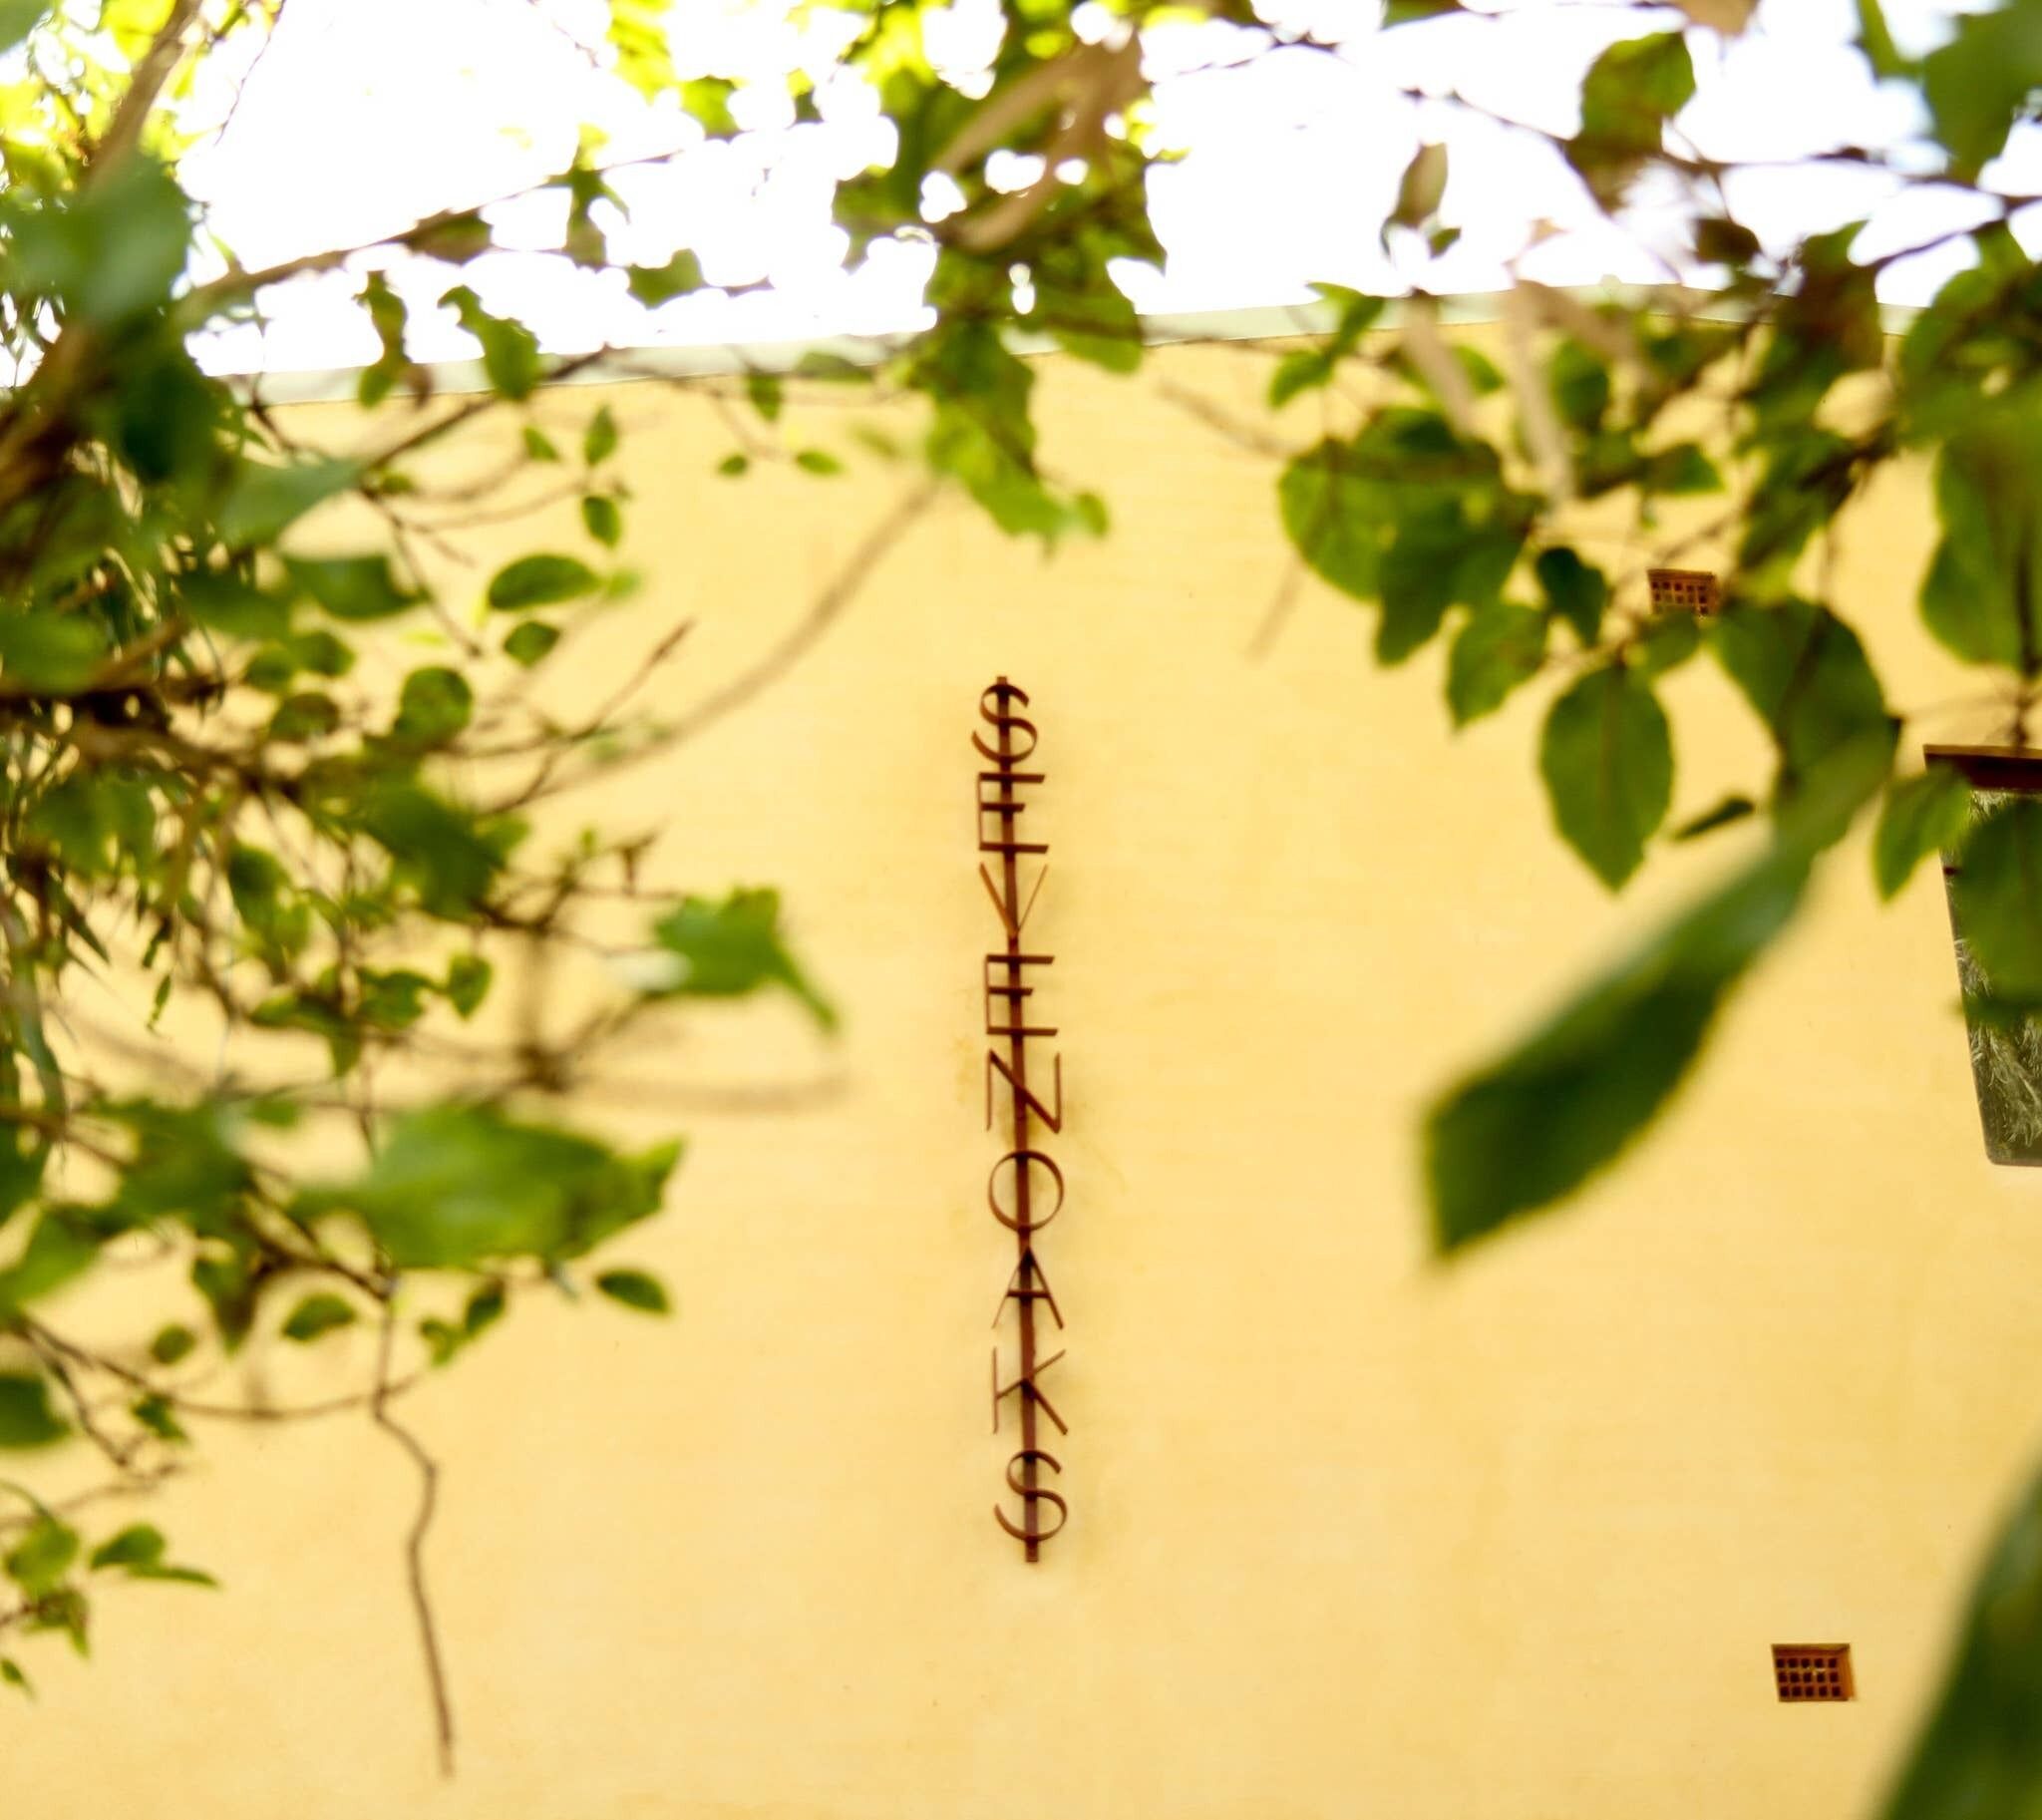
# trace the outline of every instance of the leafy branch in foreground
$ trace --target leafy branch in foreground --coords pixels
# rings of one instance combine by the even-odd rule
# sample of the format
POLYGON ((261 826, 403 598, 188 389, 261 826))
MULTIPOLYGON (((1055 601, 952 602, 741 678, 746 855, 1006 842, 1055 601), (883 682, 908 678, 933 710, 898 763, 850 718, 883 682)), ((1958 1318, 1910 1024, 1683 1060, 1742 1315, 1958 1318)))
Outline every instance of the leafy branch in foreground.
MULTIPOLYGON (((638 701, 687 628, 669 630, 591 716, 564 723, 546 706, 545 683, 585 628, 628 594, 618 424, 596 411, 570 461, 528 414, 542 364, 531 332, 457 283, 441 299, 481 346, 488 392, 441 406, 406 355, 407 311, 378 268, 361 295, 386 352, 359 387, 374 408, 402 381, 421 402, 346 453, 314 446, 193 358, 193 337, 248 310, 260 285, 339 264, 340 254, 192 283, 200 216, 175 179, 174 84, 229 34, 274 22, 258 9, 111 3, 25 12, 31 79, 11 91, 0 204, 0 334, 20 381, 0 403, 0 1450, 22 1459, 0 1502, 0 1639, 58 1633, 86 1652, 101 1589, 120 1580, 211 1585, 148 1525, 88 1534, 95 1505, 174 1475, 204 1423, 368 1416, 414 1458, 423 1492, 406 1553, 446 1762, 454 1721, 423 1566, 438 1467, 394 1410, 408 1390, 479 1342, 528 1295, 592 1286, 628 1310, 666 1313, 668 1291, 612 1244, 659 1209, 681 1147, 625 1152, 558 1106, 688 1003, 784 991, 826 1030, 836 1014, 789 950, 772 890, 700 896, 661 884, 650 856, 657 828, 546 837, 565 794, 688 735, 638 701), (410 464, 448 434, 498 411, 523 416, 522 456, 487 492, 530 471, 560 473, 580 506, 586 550, 535 549, 501 566, 473 615, 438 596, 418 546, 460 520, 475 496, 421 479, 410 464), (248 1352, 268 1347, 339 1349, 357 1387, 317 1402, 274 1404, 214 1388, 248 1352), (104 1331, 80 1292, 112 1268, 151 1272, 153 1313, 141 1330, 104 1331), (552 980, 573 979, 572 1018, 549 1009, 552 980), (347 1336, 375 1331, 367 1372, 347 1336)), ((467 263, 494 241, 479 213, 450 209, 390 241, 385 252, 467 263)), ((600 234, 569 216, 573 250, 599 262, 600 234)), ((586 203, 604 189, 580 168, 560 181, 586 203)), ((27 1691, 29 1668, 0 1650, 0 1680, 27 1691)))
MULTIPOLYGON (((407 1547, 444 1739, 453 1732, 421 1565, 436 1468, 391 1412, 406 1386, 480 1341, 520 1296, 589 1273, 608 1299, 656 1313, 665 1288, 603 1248, 657 1206, 674 1153, 623 1154, 555 1103, 676 1001, 777 989, 830 1018, 784 941, 770 893, 696 899, 649 883, 647 837, 596 833, 555 853, 533 829, 570 786, 688 738, 805 653, 939 486, 1041 546, 1107 530, 1107 502, 1043 446, 1031 342, 1126 377, 1148 356, 1123 277, 1162 262, 1149 179, 1187 148, 1166 138, 1161 72, 1362 54, 1368 30, 1325 40, 1269 22, 1246 0, 1008 0, 975 68, 931 57, 924 0, 852 0, 838 65, 875 96, 891 145, 836 183, 831 210, 852 263, 883 247, 928 261, 929 326, 870 351, 694 382, 734 441, 711 488, 773 462, 828 483, 843 455, 785 440, 788 399, 822 393, 908 405, 917 433, 861 423, 864 446, 914 478, 784 646, 679 723, 644 716, 628 679, 592 718, 562 726, 535 704, 579 626, 629 589, 615 558, 632 504, 603 418, 564 452, 530 408, 542 378, 630 362, 597 352, 553 362, 490 280, 498 205, 460 197, 384 239, 251 269, 215 257, 177 173, 194 70, 279 17, 277 0, 56 0, 0 7, 0 39, 24 74, 0 86, 0 345, 17 375, 0 416, 0 1443, 35 1462, 97 1455, 122 1487, 157 1483, 201 1420, 367 1412, 417 1460, 425 1499, 407 1547), (302 278, 359 276, 369 434, 351 450, 305 445, 253 396, 206 376, 192 348, 281 304, 302 278), (434 594, 424 554, 522 475, 577 503, 586 546, 526 550, 488 579, 475 620, 434 594), (222 1363, 262 1344, 342 1349, 366 1325, 379 1362, 357 1392, 288 1412, 208 1396, 222 1363), (74 1329, 69 1292, 130 1256, 156 1259, 176 1287, 154 1331, 107 1340, 74 1329), (517 460, 476 488, 437 491, 414 458, 493 414, 518 420, 517 460), (487 390, 449 404, 412 353, 428 310, 471 338, 487 390), (431 623, 444 641, 391 691, 358 658, 431 623), (549 979, 630 962, 566 1029, 547 1017, 549 979), (90 971, 151 1006, 144 1031, 108 1026, 74 985, 90 971), (354 1168, 311 1177, 312 1131, 352 1133, 354 1168)), ((1174 390, 1202 422, 1273 465, 1274 508, 1300 568, 1374 614, 1376 657, 1393 666, 1439 644, 1455 726, 1547 691, 1535 760, 1560 837, 1612 892, 1640 873, 1660 838, 1752 840, 1727 879, 1433 1109, 1428 1162, 1436 1240, 1451 1252, 1559 1201, 1641 1134, 1691 1068, 1722 1005, 1793 919, 1813 871, 1875 802, 1874 880, 1890 896, 1929 852, 1961 849, 1964 906, 1984 995, 2024 1016, 2042 999, 2041 843, 2026 811, 1971 824, 1943 783, 1894 773, 1904 717, 1828 581, 1842 515, 1896 463, 1931 459, 1943 537, 1918 589, 1923 627, 1985 678, 1972 705, 2005 744, 2024 745, 2042 671, 2042 281, 2007 223, 2035 200, 1987 177, 2042 85, 2042 0, 1962 15, 1946 43, 1917 59, 1858 0, 1858 43, 1870 72, 1920 95, 1930 138, 1886 152, 1840 144, 1814 156, 1906 194, 1961 196, 1962 224, 1874 254, 1857 222, 1770 247, 1731 207, 1739 169, 1689 141, 1694 52, 1664 6, 1615 7, 1568 130, 1496 123, 1567 164, 1619 233, 1680 213, 1687 241, 1662 292, 1589 301, 1521 279, 1506 294, 1495 357, 1446 340, 1432 295, 1467 217, 1446 146, 1418 147, 1380 228, 1409 296, 1321 285, 1322 333, 1236 354, 1269 367, 1261 419, 1174 390), (1681 743, 1664 678, 1705 655, 1769 742, 1773 772, 1672 829, 1681 743), (1876 288, 1907 257, 1950 248, 1971 260, 1892 347, 1876 288), (1723 576, 1720 613, 1655 606, 1646 571, 1692 558, 1723 576)), ((43 1481, 13 1489, 0 1628, 88 1637, 94 1577, 173 1577, 167 1545, 125 1529, 94 1544, 43 1481)), ((652 0, 608 0, 600 42, 561 46, 676 111, 673 159, 740 132, 756 73, 683 64, 652 0)), ((556 259, 613 276, 655 311, 711 288, 688 221, 664 257, 612 258, 624 172, 588 137, 536 192, 564 205, 556 259)), ((1908 1820, 1964 1811, 1965 1789, 2042 1782, 1990 1725, 1946 1723, 1901 1800, 1908 1820)), ((2001 1715, 2041 1678, 2015 1625, 1959 1673, 2001 1715)), ((1383 39, 1500 28, 1458 0, 1390 0, 1383 39)), ((799 128, 826 125, 813 71, 789 69, 780 100, 799 128)), ((1736 32, 1745 0, 1685 0, 1695 30, 1736 32)), ((1428 108, 1483 112, 1449 87, 1428 108)))

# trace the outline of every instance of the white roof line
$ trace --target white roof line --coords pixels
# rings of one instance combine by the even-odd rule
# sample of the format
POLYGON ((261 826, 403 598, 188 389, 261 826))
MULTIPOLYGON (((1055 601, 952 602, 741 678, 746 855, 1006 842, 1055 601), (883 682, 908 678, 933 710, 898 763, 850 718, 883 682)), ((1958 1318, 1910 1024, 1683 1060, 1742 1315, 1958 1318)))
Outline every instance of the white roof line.
MULTIPOLYGON (((919 323, 876 335, 823 335, 795 340, 652 345, 614 350, 600 360, 542 385, 580 385, 793 370, 807 354, 826 353, 861 365, 877 363, 920 329, 919 323)), ((1324 334, 1333 325, 1333 306, 1317 300, 1292 304, 1159 314, 1141 318, 1145 342, 1160 346, 1211 341, 1273 340, 1324 334)), ((234 385, 272 405, 353 399, 359 368, 228 375, 234 385)), ((1471 325, 1499 320, 1505 292, 1439 297, 1440 320, 1471 325)), ((435 395, 487 392, 490 387, 480 361, 428 363, 435 395)), ((1630 287, 1576 293, 1590 299, 1606 296, 1632 304, 1649 301, 1651 293, 1630 287)), ((1057 344, 1049 337, 1020 335, 1011 342, 1019 353, 1051 352, 1057 344)), ((1903 330, 1919 311, 1887 306, 1881 313, 1889 333, 1903 330)), ((1393 299, 1379 321, 1385 327, 1397 326, 1401 301, 1393 299)), ((1728 317, 1741 312, 1729 304, 1713 308, 1703 304, 1701 315, 1728 317)))

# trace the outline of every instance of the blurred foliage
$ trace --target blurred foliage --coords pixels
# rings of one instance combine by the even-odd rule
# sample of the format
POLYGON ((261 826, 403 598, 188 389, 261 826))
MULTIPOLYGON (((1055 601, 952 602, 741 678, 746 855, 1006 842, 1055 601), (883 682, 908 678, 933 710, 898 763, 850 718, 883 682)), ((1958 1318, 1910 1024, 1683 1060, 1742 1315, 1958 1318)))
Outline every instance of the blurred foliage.
MULTIPOLYGON (((662 891, 645 880, 646 838, 600 833, 544 854, 532 820, 565 789, 670 745, 687 731, 632 711, 633 676, 593 719, 562 726, 531 703, 579 625, 625 598, 631 499, 607 413, 564 440, 533 413, 542 380, 600 366, 606 351, 555 359, 484 281, 495 209, 466 196, 373 247, 321 251, 260 271, 220 256, 177 173, 186 144, 175 103, 205 59, 276 24, 276 0, 1 0, 0 340, 18 379, 0 414, 0 1446, 35 1465, 95 1446, 127 1485, 153 1482, 191 1445, 192 1386, 247 1347, 374 1348, 376 1419, 407 1382, 392 1341, 431 1367, 457 1360, 528 1290, 593 1285, 629 1310, 665 1312, 666 1287, 602 1250, 659 1206, 679 1151, 624 1152, 562 1110, 606 1044, 705 999, 778 991, 827 1029, 836 1015, 787 945, 775 893, 662 891), (307 446, 193 358, 194 336, 256 319, 278 286, 345 269, 377 354, 356 389, 374 433, 343 450, 307 446), (434 493, 414 458, 486 411, 517 422, 518 467, 574 499, 587 546, 517 554, 454 611, 417 558, 434 493), (184 1288, 128 1345, 84 1345, 57 1318, 109 1258, 170 1259, 184 1288), (416 294, 390 274, 423 266, 476 349, 486 394, 448 402, 412 354, 416 294), (510 1001, 566 955, 606 943, 633 962, 629 984, 565 1029, 510 1001), (166 1038, 95 1044, 75 979, 131 985, 166 1038), (439 644, 378 689, 362 652, 435 627, 439 644), (308 1173, 298 1148, 315 1126, 354 1134, 355 1167, 308 1173), (193 1061, 192 1030, 264 1059, 246 1072, 193 1061), (587 932, 591 901, 640 917, 635 940, 587 932), (431 1091, 430 1058, 459 1059, 460 1092, 431 1091)), ((1720 881, 1433 1106, 1426 1159, 1436 1244, 1446 1254, 1554 1206, 1630 1146, 1677 1092, 1729 997, 1789 926, 1845 834, 1870 820, 1875 889, 1890 898, 1931 854, 1950 854, 1980 993, 2025 1011, 2042 995, 2042 808, 2019 805, 1974 826, 1949 779, 1898 763, 1903 727, 1828 562, 1839 516, 1897 462, 1931 464, 1942 539, 1918 585, 1923 628, 1980 676, 2002 743, 2023 746, 2042 666, 2042 275, 2007 225, 2022 200, 1986 180, 2042 88, 2042 0, 1981 7, 1921 59, 1898 48, 1875 0, 1856 0, 1859 45, 1873 74, 1919 94, 1931 141, 1900 156, 1838 147, 1836 162, 1973 197, 1978 222, 1934 237, 1973 257, 1895 342, 1880 322, 1878 277, 1917 246, 1863 254, 1857 222, 1771 247, 1731 210, 1727 171, 1677 131, 1707 37, 1744 27, 1747 0, 1603 7, 1614 40, 1585 73, 1577 124, 1541 137, 1620 231, 1677 202, 1701 288, 1583 298, 1521 280, 1506 298, 1497 360, 1446 339, 1428 283, 1471 208, 1440 144, 1384 175, 1380 243, 1412 280, 1398 299, 1323 283, 1314 332, 1243 353, 1268 365, 1260 422, 1201 405, 1204 418, 1272 466, 1273 510, 1302 567, 1371 618, 1376 658, 1394 666, 1437 646, 1457 728, 1538 695, 1535 761, 1559 839, 1614 893, 1666 842, 1742 845, 1720 881), (1771 769, 1669 829, 1680 774, 1674 674, 1699 660, 1765 738, 1771 769), (1649 570, 1707 560, 1722 579, 1717 611, 1654 597, 1649 570)), ((1158 127, 1153 34, 1196 23, 1213 35, 1212 66, 1367 53, 1268 23, 1249 0, 1004 0, 982 68, 952 69, 931 54, 930 0, 844 0, 839 74, 866 85, 891 133, 877 162, 840 177, 831 205, 851 264, 890 244, 928 257, 928 326, 872 346, 702 381, 737 443, 704 486, 780 467, 826 483, 847 453, 789 440, 789 401, 863 394, 919 413, 913 437, 862 424, 861 453, 948 489, 1041 549, 1107 531, 1110 503, 1044 446, 1032 350, 1047 345, 1122 377, 1149 354, 1126 285, 1166 255, 1150 220, 1151 175, 1183 153, 1158 127)), ((2042 1655, 2001 1563, 1898 1810, 1911 1820, 2035 1807, 2042 1655)), ((0 1626, 88 1640, 96 1575, 184 1579, 152 1529, 92 1541, 21 1482, 1 1564, 20 1597, 0 1626)), ((674 119, 687 148, 745 133, 757 74, 702 66, 657 0, 608 0, 587 57, 674 119)), ((654 310, 712 287, 684 221, 663 260, 613 256, 621 205, 594 135, 541 189, 564 204, 558 254, 654 310)), ((1388 0, 1385 33, 1482 29, 1460 0, 1388 0)), ((814 69, 785 77, 796 128, 822 118, 814 69)))
MULTIPOLYGON (((670 1310, 666 1287, 604 1249, 661 1208, 682 1147, 629 1150, 586 1124, 605 1056, 701 999, 783 990, 825 1029, 835 1015, 788 948, 777 894, 750 888, 712 897, 659 885, 648 857, 656 828, 546 836, 568 791, 672 746, 680 730, 633 705, 678 627, 588 717, 565 723, 537 691, 577 632, 625 598, 628 488, 615 473, 624 427, 597 409, 565 455, 531 413, 546 362, 534 333, 461 276, 496 240, 486 216, 460 201, 357 261, 358 302, 381 351, 356 388, 366 430, 341 451, 303 442, 242 386, 201 368, 198 337, 254 318, 264 290, 341 262, 326 252, 255 273, 222 256, 179 179, 181 96, 204 60, 271 30, 282 8, 188 0, 0 5, 0 43, 17 47, 0 89, 0 349, 14 382, 0 406, 0 1641, 51 1633, 86 1652, 104 1588, 124 1581, 212 1584, 145 1524, 90 1535, 83 1525, 110 1494, 144 1491, 179 1469, 211 1423, 362 1410, 429 1462, 390 1407, 533 1294, 597 1292, 639 1314, 670 1310), (587 546, 515 555, 469 600, 443 598, 420 552, 476 496, 439 490, 419 458, 486 413, 512 417, 521 461, 484 488, 515 519, 519 470, 563 477, 587 546), (443 400, 409 352, 410 309, 387 274, 402 259, 442 266, 441 309, 476 339, 486 392, 443 400), (240 1361, 275 1348, 325 1353, 355 1388, 303 1406, 233 1389, 240 1361), (112 1270, 155 1272, 138 1328, 112 1336, 77 1313, 112 1270), (547 1009, 546 981, 573 970, 572 1019, 547 1009)), ((619 5, 613 38, 622 78, 655 89, 671 82, 659 7, 619 5)), ((603 178, 580 159, 553 183, 568 198, 566 256, 605 266, 603 178)), ((715 84, 689 86, 689 109, 721 120, 715 84)), ((30 1692, 25 1661, 0 1652, 0 1682, 30 1692)), ((700 283, 679 261, 633 287, 700 283)), ((427 1620, 444 1748, 452 1729, 427 1620)))

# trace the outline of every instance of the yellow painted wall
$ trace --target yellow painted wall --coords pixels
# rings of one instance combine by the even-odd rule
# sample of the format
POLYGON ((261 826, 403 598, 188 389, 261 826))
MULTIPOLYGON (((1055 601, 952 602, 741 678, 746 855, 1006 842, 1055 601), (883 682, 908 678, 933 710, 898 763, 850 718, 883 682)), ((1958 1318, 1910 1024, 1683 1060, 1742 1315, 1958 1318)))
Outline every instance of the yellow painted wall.
MULTIPOLYGON (((0 1713, 0 1814, 519 1820, 1629 1820, 1864 1811, 1932 1679, 1947 1614, 1991 1514, 2041 1436, 2042 1177, 1983 1161, 1937 881, 1877 909, 1859 842, 1835 863, 1813 914, 1735 1006, 1700 1078, 1646 1149, 1563 1215, 1442 1272, 1423 1251, 1413 1132, 1425 1096, 1718 866, 1736 836, 1667 854, 1615 904, 1552 837, 1532 766, 1535 700, 1450 738, 1436 653, 1379 673, 1367 614, 1308 586, 1264 659, 1246 653, 1286 570, 1267 461, 1198 425, 1162 386, 1249 408, 1267 361, 1252 349, 1179 350, 1133 386, 1045 363, 1047 455, 1114 503, 1116 535, 1042 561, 951 501, 911 531, 825 639, 766 697, 591 807, 663 830, 661 872, 676 883, 779 882, 804 950, 849 1017, 832 1049, 781 1008, 698 1015, 604 1119, 620 1131, 693 1133, 667 1218, 618 1248, 677 1286, 677 1322, 536 1302, 411 1405, 448 1470, 432 1558, 463 1730, 460 1780, 440 1786, 399 1564, 411 1469, 366 1423, 208 1435, 208 1466, 158 1501, 181 1554, 229 1573, 222 1599, 145 1588, 108 1599, 90 1668, 41 1652, 42 1704, 0 1713), (1070 1206, 1043 1246, 1070 1327, 1056 1379, 1072 1525, 1030 1570, 990 1520, 1006 1447, 987 1432, 987 1339, 1012 1248, 984 1211, 977 972, 995 925, 973 872, 970 735, 979 688, 1004 671, 1034 694, 1050 781, 1031 814, 1055 848, 1038 915, 1064 1053, 1070 1206), (1850 1640, 1861 1698, 1836 1709, 1775 1702, 1769 1643, 1850 1640), (805 1110, 762 1116, 655 1098, 652 1084, 836 1083, 805 1110)), ((702 404, 644 385, 548 396, 563 426, 605 396, 626 426, 642 596, 584 648, 574 689, 593 700, 675 614, 699 621, 654 697, 671 710, 705 698, 792 625, 903 483, 861 459, 850 480, 708 478, 729 434, 702 404)), ((1908 618, 1928 526, 1919 476, 1887 483, 1840 542, 1839 584, 1905 708, 1964 692, 1908 618)), ((1699 662, 1669 684, 1682 744, 1675 819, 1765 780, 1765 758, 1721 675, 1699 662)), ((320 1383, 366 1367, 368 1337, 342 1337, 320 1383)), ((472 601, 501 539, 447 586, 472 601)), ((844 448, 840 410, 794 430, 844 448)))

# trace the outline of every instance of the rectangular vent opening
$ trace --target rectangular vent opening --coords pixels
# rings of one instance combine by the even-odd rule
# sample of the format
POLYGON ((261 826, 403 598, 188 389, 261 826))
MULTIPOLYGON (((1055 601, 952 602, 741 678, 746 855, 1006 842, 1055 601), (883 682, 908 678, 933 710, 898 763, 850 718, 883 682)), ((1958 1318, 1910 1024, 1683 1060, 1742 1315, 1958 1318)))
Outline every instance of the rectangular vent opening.
POLYGON ((1772 1651, 1778 1697, 1782 1702, 1843 1701, 1856 1697, 1849 1645, 1775 1644, 1772 1651))
POLYGON ((1688 611, 1703 617, 1713 616, 1720 605, 1719 581, 1713 572, 1670 568, 1651 568, 1647 572, 1651 606, 1656 611, 1688 611))

